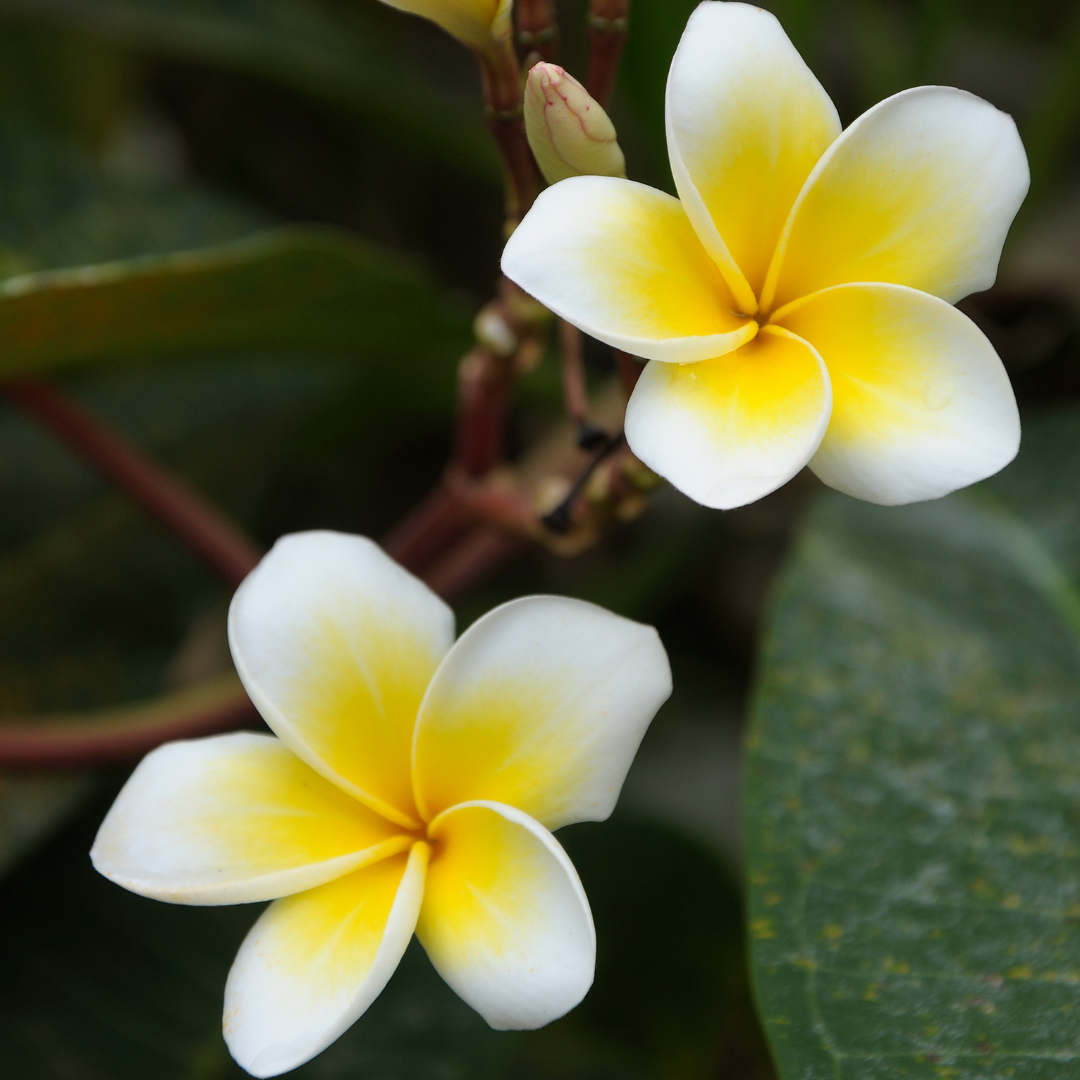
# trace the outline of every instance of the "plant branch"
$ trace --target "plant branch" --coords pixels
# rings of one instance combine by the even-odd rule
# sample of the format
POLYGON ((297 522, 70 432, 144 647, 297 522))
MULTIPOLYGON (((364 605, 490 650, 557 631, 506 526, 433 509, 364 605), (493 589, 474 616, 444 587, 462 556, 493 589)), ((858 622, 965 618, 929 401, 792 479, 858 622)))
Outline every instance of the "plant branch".
POLYGON ((517 26, 517 41, 528 67, 532 66, 528 61, 535 56, 540 60, 553 61, 557 56, 559 32, 555 7, 553 0, 517 0, 515 11, 517 26))
POLYGON ((617 80, 619 68, 628 33, 629 17, 629 0, 591 0, 589 19, 590 64, 587 85, 588 92, 602 105, 606 107, 610 101, 617 80))
POLYGON ((258 547, 209 503, 180 480, 170 475, 114 430, 48 383, 30 377, 3 382, 0 391, 8 400, 45 427, 158 520, 231 585, 238 585, 257 564, 262 555, 258 547))
POLYGON ((507 235, 511 232, 531 206, 540 190, 540 175, 527 140, 523 116, 523 90, 520 67, 511 41, 508 37, 495 43, 491 52, 478 54, 481 66, 488 124, 500 150, 507 189, 507 235))

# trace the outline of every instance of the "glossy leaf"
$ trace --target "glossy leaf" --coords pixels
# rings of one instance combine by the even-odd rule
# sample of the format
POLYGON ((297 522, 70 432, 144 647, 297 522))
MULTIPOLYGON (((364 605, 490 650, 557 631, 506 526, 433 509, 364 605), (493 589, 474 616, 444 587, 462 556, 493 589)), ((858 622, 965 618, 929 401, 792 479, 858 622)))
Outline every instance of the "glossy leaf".
POLYGON ((377 122, 400 142, 418 143, 458 169, 490 180, 498 177, 497 159, 486 133, 479 101, 464 97, 435 81, 420 62, 401 50, 360 5, 345 18, 306 0, 0 0, 0 14, 27 17, 93 33, 141 51, 149 50, 230 68, 276 81, 377 122))
POLYGON ((1080 844, 1080 505, 1080 414, 1065 413, 1028 424, 1018 461, 995 480, 937 502, 887 510, 833 495, 820 502, 777 594, 754 710, 744 811, 755 975, 759 1004, 784 1080, 1049 1080, 1072 1074, 1080 1060, 1080 877, 1075 870, 1080 844))
POLYGON ((193 355, 244 349, 293 349, 416 358, 419 369, 429 375, 433 355, 447 362, 467 340, 467 321, 441 305, 423 278, 391 257, 353 239, 326 230, 288 228, 223 247, 19 276, 0 284, 0 338, 6 343, 0 363, 0 376, 89 363, 168 355, 193 355))

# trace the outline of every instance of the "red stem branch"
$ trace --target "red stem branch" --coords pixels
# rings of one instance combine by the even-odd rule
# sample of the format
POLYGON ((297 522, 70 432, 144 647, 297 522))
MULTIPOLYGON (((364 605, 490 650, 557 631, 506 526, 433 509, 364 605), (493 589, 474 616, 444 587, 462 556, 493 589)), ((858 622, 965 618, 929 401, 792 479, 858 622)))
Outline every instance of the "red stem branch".
POLYGON ((590 64, 587 85, 590 94, 605 107, 610 101, 615 85, 628 32, 629 0, 592 0, 589 18, 590 64))
POLYGON ((192 489, 148 459, 138 449, 83 408, 47 383, 29 377, 5 381, 0 390, 8 400, 39 422, 164 525, 231 585, 238 585, 257 564, 262 555, 257 546, 192 489))

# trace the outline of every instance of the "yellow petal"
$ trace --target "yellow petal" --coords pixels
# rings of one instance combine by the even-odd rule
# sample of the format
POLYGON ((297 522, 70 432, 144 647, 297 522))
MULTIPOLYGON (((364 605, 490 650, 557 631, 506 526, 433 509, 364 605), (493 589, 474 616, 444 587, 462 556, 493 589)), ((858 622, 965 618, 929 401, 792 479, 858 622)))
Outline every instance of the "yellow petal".
POLYGON ((553 836, 525 814, 497 803, 477 802, 455 807, 432 823, 430 830, 434 848, 416 933, 439 973, 459 995, 497 1029, 533 1029, 554 1020, 579 1003, 592 984, 595 961, 595 934, 588 903, 573 865, 553 836))
POLYGON ((773 310, 798 298, 836 284, 874 281, 906 285, 952 301, 992 285, 1006 233, 1028 189, 1029 177, 1026 155, 1012 118, 972 94, 946 87, 919 87, 884 100, 855 121, 822 157, 799 197, 782 237, 761 302, 773 310))
POLYGON ((90 855, 100 873, 133 892, 168 902, 207 905, 262 901, 309 889, 408 848, 410 842, 399 829, 315 773, 276 738, 249 733, 235 734, 168 744, 148 754, 128 780, 102 824, 90 855))
POLYGON ((454 646, 437 672, 421 708, 414 753, 417 806, 428 821, 451 806, 477 798, 514 805, 552 829, 579 820, 601 820, 610 814, 646 727, 672 689, 667 656, 654 629, 620 617, 588 603, 560 597, 527 597, 501 606, 473 624, 454 646))
POLYGON ((281 538, 236 593, 230 610, 229 631, 234 661, 244 685, 265 720, 286 745, 313 768, 376 811, 408 828, 420 824, 412 801, 411 750, 417 710, 431 676, 454 639, 453 613, 437 596, 365 538, 328 532, 309 532, 281 538))
POLYGON ((492 41, 509 33, 512 0, 382 0, 388 5, 403 11, 419 15, 432 21, 467 45, 479 51, 484 51, 491 46, 492 41))
POLYGON ((279 1075, 310 1060, 342 1035, 370 1006, 395 970, 413 934, 424 891, 424 879, 430 848, 419 842, 409 852, 378 863, 310 891, 273 902, 243 941, 226 983, 223 1034, 233 1058, 250 1074, 259 1078, 279 1075))
POLYGON ((550 309, 598 340, 645 358, 682 363, 699 361, 732 350, 755 334, 753 321, 736 314, 736 305, 721 273, 698 239, 679 201, 661 192, 629 181, 610 177, 582 176, 565 180, 544 191, 507 243, 501 264, 506 275, 550 309))
POLYGON ((634 390, 626 414, 625 433, 631 449, 646 464, 694 500, 708 507, 728 509, 757 500, 788 481, 811 460, 828 426, 831 404, 829 376, 814 349, 780 328, 765 327, 757 339, 733 353, 692 366, 648 364, 634 390))
POLYGON ((935 498, 999 472, 1016 454, 1020 438, 1019 416, 1009 379, 992 346, 974 323, 950 305, 928 294, 896 285, 866 284, 833 287, 791 306, 782 317, 784 325, 813 344, 822 355, 832 379, 834 399, 831 424, 810 466, 825 483, 857 497, 888 506, 935 498))
POLYGON ((825 149, 840 135, 841 126, 832 102, 771 14, 757 7, 735 3, 702 3, 691 16, 672 64, 667 93, 667 119, 669 154, 679 195, 704 244, 724 272, 744 311, 753 315, 780 232, 802 185, 825 149))

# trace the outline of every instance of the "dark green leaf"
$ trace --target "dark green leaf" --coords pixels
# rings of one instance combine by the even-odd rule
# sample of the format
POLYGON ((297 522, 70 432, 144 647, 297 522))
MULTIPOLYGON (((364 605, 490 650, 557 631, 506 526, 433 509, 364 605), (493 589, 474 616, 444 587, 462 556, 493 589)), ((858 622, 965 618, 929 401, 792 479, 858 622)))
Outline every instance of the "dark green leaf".
POLYGON ((0 376, 88 363, 181 354, 186 356, 242 349, 292 349, 357 353, 410 361, 412 379, 450 374, 452 360, 468 342, 468 323, 461 313, 444 307, 425 279, 383 252, 334 232, 294 227, 218 248, 15 277, 0 285, 0 337, 5 343, 0 376))
POLYGON ((99 34, 119 43, 234 68, 279 82, 377 121, 404 143, 418 143, 457 168, 489 180, 498 177, 497 157, 485 130, 480 105, 435 82, 419 60, 410 58, 392 43, 360 5, 344 20, 305 0, 0 0, 0 13, 45 20, 99 34))
POLYGON ((1075 868, 1080 845, 1080 534, 1080 416, 1070 413, 1027 424, 1020 459, 995 480, 937 502, 890 510, 833 495, 821 501, 775 602, 753 722, 744 814, 750 880, 754 970, 762 1013, 785 1080, 1049 1080, 1072 1074, 1080 1060, 1080 879, 1075 868))

